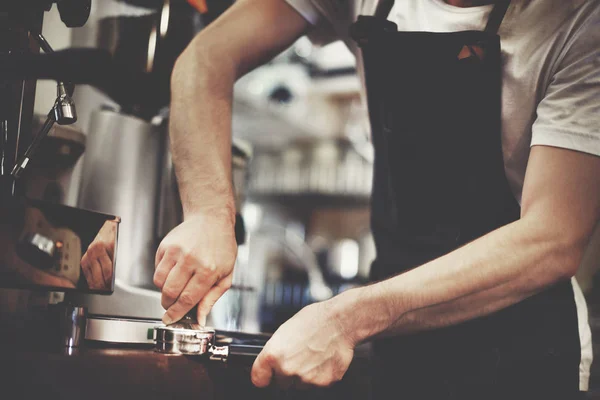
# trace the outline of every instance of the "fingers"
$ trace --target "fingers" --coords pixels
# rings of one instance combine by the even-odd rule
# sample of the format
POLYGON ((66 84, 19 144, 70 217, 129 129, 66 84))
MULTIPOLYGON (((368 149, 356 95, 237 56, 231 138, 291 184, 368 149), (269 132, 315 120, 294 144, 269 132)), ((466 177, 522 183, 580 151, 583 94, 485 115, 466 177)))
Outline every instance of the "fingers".
POLYGON ((183 293, 184 289, 194 274, 193 269, 188 267, 180 260, 171 270, 168 275, 162 289, 162 293, 161 304, 165 310, 169 309, 183 293))
POLYGON ((170 272, 176 264, 179 257, 179 252, 173 250, 165 251, 161 245, 157 253, 156 260, 160 260, 156 265, 155 273, 153 278, 153 282, 157 287, 158 289, 162 290, 165 284, 165 282, 170 272))
POLYGON ((108 288, 112 285, 113 273, 114 247, 114 241, 109 237, 106 241, 100 233, 88 247, 80 262, 81 267, 89 287, 92 289, 103 289, 108 288))
POLYGON ((272 384, 282 389, 286 390, 291 388, 302 389, 309 388, 310 385, 303 383, 298 375, 289 373, 282 368, 277 358, 270 353, 263 351, 257 358, 253 366, 251 373, 251 379, 254 385, 260 388, 266 387, 272 384))
POLYGON ((155 258, 155 266, 158 266, 159 264, 162 260, 165 254, 166 250, 164 246, 159 246, 155 258))
POLYGON ((107 251, 104 251, 99 255, 98 260, 100 265, 103 278, 104 286, 105 288, 109 288, 112 282, 113 266, 112 258, 109 255, 107 251))
POLYGON ((263 388, 268 386, 271 382, 273 375, 273 370, 271 365, 274 361, 271 355, 270 355, 263 350, 259 355, 255 361, 252 368, 251 373, 251 378, 252 382, 256 387, 263 388))
POLYGON ((114 254, 116 242, 116 225, 114 224, 109 224, 110 231, 105 244, 105 251, 108 253, 108 257, 112 260, 114 260, 114 254))
POLYGON ((104 280, 103 278, 100 264, 97 259, 93 257, 89 257, 86 263, 82 265, 82 269, 86 278, 88 285, 89 289, 98 289, 104 287, 104 280))
MULTIPOLYGON (((313 352, 307 347, 298 347, 288 337, 278 337, 274 343, 272 337, 255 361, 251 373, 252 384, 260 388, 275 385, 282 389, 294 388, 302 390, 317 387, 329 387, 342 379, 352 358, 334 350, 333 354, 329 351, 325 352, 321 351, 313 352)), ((297 332, 302 329, 299 325, 294 328, 297 332)))
MULTIPOLYGON (((187 312, 200 302, 200 301, 208 292, 215 283, 217 279, 208 279, 204 276, 200 276, 195 273, 189 281, 175 302, 168 309, 163 318, 163 322, 168 325, 183 318, 187 312)), ((163 295, 167 287, 164 288, 163 295)), ((171 275, 176 271, 172 271, 171 275)))
POLYGON ((232 282, 232 274, 221 280, 207 292, 200 302, 198 306, 197 319, 201 325, 205 325, 207 317, 214 305, 224 294, 231 286, 232 282))
POLYGON ((113 264, 111 260, 106 252, 93 251, 85 254, 81 261, 81 268, 90 289, 102 289, 109 288, 112 282, 113 264))
POLYGON ((90 262, 90 257, 88 253, 86 252, 83 256, 80 262, 81 269, 88 284, 88 286, 90 286, 92 277, 91 278, 90 271, 90 267, 91 269, 90 262))

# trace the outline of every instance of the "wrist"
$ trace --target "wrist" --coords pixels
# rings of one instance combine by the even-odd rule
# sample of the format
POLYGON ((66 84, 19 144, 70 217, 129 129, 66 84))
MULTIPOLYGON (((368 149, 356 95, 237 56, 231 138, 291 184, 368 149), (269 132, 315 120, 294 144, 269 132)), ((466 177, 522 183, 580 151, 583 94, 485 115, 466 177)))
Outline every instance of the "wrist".
POLYGON ((208 217, 213 218, 220 218, 231 223, 234 227, 236 219, 236 209, 232 200, 231 204, 206 205, 191 207, 184 207, 183 213, 184 221, 199 218, 204 218, 208 217))
POLYGON ((225 178, 230 174, 224 166, 221 168, 216 168, 212 171, 210 176, 202 176, 198 171, 190 170, 184 174, 183 171, 178 171, 178 183, 184 219, 185 220, 199 216, 207 216, 224 217, 234 222, 236 214, 236 204, 234 199, 233 186, 230 178, 225 178))
POLYGON ((330 306, 331 318, 337 322, 341 332, 353 345, 357 345, 370 339, 386 331, 393 321, 394 317, 386 303, 386 297, 381 287, 376 284, 359 288, 351 289, 342 293, 330 300, 330 306))

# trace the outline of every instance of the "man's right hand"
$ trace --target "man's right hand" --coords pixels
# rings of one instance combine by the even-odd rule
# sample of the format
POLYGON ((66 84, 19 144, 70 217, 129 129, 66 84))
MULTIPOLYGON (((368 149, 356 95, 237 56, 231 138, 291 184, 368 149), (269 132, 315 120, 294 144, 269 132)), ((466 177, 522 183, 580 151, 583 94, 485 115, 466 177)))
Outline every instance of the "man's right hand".
POLYGON ((204 326, 208 314, 216 302, 231 286, 233 269, 237 254, 237 246, 234 229, 235 219, 225 212, 203 212, 189 217, 166 236, 161 243, 156 255, 156 269, 154 277, 154 284, 162 290, 162 305, 167 311, 162 319, 166 325, 178 321, 198 303, 198 321, 204 326))
POLYGON ((235 225, 235 205, 231 183, 231 127, 233 88, 236 80, 249 71, 266 62, 285 49, 309 29, 309 23, 284 0, 239 0, 221 16, 200 32, 179 57, 174 67, 171 81, 170 128, 170 142, 184 214, 184 222, 167 235, 157 252, 154 282, 162 291, 162 305, 167 311, 163 319, 166 324, 177 321, 198 303, 198 322, 203 323, 212 306, 231 285, 233 267, 237 252, 234 229, 235 225))

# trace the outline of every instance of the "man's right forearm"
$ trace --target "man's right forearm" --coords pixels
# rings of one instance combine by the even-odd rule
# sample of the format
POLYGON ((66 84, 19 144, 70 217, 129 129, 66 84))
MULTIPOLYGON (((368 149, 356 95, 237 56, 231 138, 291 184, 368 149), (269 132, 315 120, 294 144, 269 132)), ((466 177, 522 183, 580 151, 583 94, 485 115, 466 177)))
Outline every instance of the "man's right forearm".
POLYGON ((210 25, 197 36, 178 59, 172 75, 170 133, 171 145, 184 212, 184 218, 207 211, 212 213, 223 212, 234 220, 235 210, 231 178, 231 123, 233 87, 236 80, 249 71, 267 61, 291 44, 307 30, 309 24, 283 0, 238 0, 225 14, 210 25))
POLYGON ((185 219, 200 212, 221 212, 234 220, 235 210, 231 179, 231 118, 233 85, 236 79, 236 68, 227 58, 209 54, 211 51, 193 42, 178 60, 172 75, 170 127, 171 146, 185 219))

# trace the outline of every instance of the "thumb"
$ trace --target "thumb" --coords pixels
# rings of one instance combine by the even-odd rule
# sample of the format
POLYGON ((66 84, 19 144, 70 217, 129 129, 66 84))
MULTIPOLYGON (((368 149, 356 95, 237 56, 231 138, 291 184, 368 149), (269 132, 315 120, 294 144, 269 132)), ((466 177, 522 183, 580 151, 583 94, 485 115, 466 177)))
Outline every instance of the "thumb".
POLYGON ((201 325, 205 325, 207 317, 214 305, 223 295, 231 286, 232 280, 232 276, 230 275, 223 279, 210 289, 207 293, 202 299, 198 305, 197 314, 197 319, 201 325))
POLYGON ((273 372, 271 367, 267 360, 267 356, 264 356, 264 351, 259 354, 252 367, 251 375, 251 379, 253 384, 257 387, 262 388, 267 387, 270 383, 272 378, 273 372))

